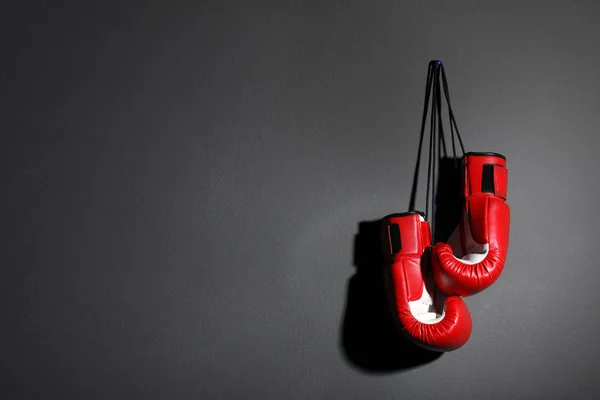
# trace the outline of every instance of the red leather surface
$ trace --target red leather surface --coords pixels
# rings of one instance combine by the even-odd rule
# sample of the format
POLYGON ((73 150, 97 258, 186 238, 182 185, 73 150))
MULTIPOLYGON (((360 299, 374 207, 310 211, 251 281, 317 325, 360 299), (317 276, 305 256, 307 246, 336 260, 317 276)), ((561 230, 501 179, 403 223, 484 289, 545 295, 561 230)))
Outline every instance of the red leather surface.
POLYGON ((422 293, 423 283, 420 260, 425 249, 430 246, 431 238, 429 223, 420 221, 419 214, 413 214, 405 216, 388 218, 385 226, 392 224, 398 224, 401 234, 401 242, 402 248, 400 252, 396 254, 392 254, 389 236, 389 228, 383 228, 388 233, 385 239, 390 247, 383 251, 387 255, 392 266, 391 270, 393 276, 405 275, 403 279, 405 288, 403 294, 407 299, 407 301, 412 301, 420 299, 422 293))
POLYGON ((501 157, 490 155, 469 155, 464 157, 462 165, 463 171, 464 185, 463 192, 466 199, 480 194, 489 195, 489 193, 482 193, 481 185, 483 174, 483 166, 487 164, 497 166, 494 168, 495 182, 495 191, 503 193, 506 199, 507 185, 507 174, 498 171, 502 171, 507 172, 505 159, 501 157))
POLYGON ((402 304, 398 306, 398 317, 405 332, 412 341, 422 347, 433 350, 445 352, 455 350, 461 347, 469 340, 472 329, 472 322, 470 313, 464 301, 458 296, 449 296, 444 303, 445 313, 444 317, 438 323, 432 324, 425 324, 417 320, 411 313, 407 304, 402 304))
POLYGON ((480 263, 468 264, 454 257, 453 249, 446 243, 437 243, 433 248, 432 264, 436 285, 446 293, 467 296, 475 294, 491 286, 499 277, 504 267, 509 245, 510 209, 505 201, 507 190, 507 176, 506 161, 500 156, 466 156, 463 168, 465 179, 464 183, 465 205, 464 211, 466 217, 461 220, 459 229, 463 254, 469 250, 465 248, 465 233, 469 228, 475 243, 490 245, 488 254, 480 263), (495 193, 485 193, 481 191, 482 173, 484 164, 495 164, 494 171, 494 187, 495 193), (468 227, 463 225, 469 223, 468 227))
POLYGON ((444 316, 438 323, 426 324, 416 319, 411 312, 409 302, 420 299, 423 292, 424 281, 422 269, 423 263, 427 263, 426 251, 430 248, 431 240, 431 235, 428 222, 420 221, 418 213, 406 216, 385 218, 382 222, 382 240, 389 267, 385 269, 386 279, 389 284, 392 308, 395 313, 397 324, 406 336, 419 346, 438 351, 449 351, 457 349, 464 345, 469 339, 472 328, 471 316, 466 305, 459 296, 449 296, 444 303, 444 316), (402 248, 397 254, 392 255, 389 239, 388 228, 389 224, 399 224, 402 248))

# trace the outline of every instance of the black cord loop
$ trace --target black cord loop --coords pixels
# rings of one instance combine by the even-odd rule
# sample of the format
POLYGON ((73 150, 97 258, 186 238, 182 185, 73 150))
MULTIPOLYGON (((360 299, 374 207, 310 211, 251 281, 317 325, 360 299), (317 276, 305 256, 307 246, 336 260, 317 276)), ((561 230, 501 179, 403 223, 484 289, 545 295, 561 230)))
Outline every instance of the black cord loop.
POLYGON ((437 162, 441 158, 442 152, 446 158, 447 154, 442 114, 442 91, 446 104, 450 129, 452 152, 456 164, 457 162, 457 140, 464 157, 465 151, 464 144, 460 134, 453 110, 451 106, 449 88, 444 67, 441 61, 436 60, 429 62, 426 83, 425 96, 417 158, 409 206, 409 211, 415 211, 415 207, 425 131, 427 120, 429 115, 429 140, 427 174, 427 180, 424 216, 427 221, 430 214, 431 216, 432 231, 436 232, 434 227, 436 207, 435 201, 436 197, 436 172, 437 162), (429 114, 429 105, 431 101, 431 113, 429 114))

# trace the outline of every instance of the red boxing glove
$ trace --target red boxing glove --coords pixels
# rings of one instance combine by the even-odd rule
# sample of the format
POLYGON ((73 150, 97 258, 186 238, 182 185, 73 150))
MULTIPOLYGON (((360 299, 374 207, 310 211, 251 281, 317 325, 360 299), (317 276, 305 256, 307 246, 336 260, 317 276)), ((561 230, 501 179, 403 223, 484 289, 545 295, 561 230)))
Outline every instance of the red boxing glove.
POLYGON ((383 251, 389 266, 384 271, 392 310, 395 316, 394 320, 404 334, 414 343, 427 349, 444 352, 458 349, 466 343, 471 335, 472 321, 468 308, 460 297, 454 295, 448 296, 437 289, 431 280, 424 279, 428 267, 431 236, 429 225, 417 211, 401 214, 393 214, 383 218, 381 227, 383 251))
POLYGON ((432 266, 436 285, 446 293, 467 296, 475 294, 487 288, 497 280, 503 269, 508 250, 510 219, 510 209, 506 203, 508 174, 505 157, 495 153, 466 153, 462 163, 464 202, 463 217, 447 244, 438 242, 433 248, 432 266))

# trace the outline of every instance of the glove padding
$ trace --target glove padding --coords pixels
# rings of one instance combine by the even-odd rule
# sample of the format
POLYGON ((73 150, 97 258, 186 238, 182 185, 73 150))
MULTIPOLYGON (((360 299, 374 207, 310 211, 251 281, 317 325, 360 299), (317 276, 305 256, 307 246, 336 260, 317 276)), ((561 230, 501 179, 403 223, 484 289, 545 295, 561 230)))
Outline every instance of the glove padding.
POLYGON ((467 296, 475 294, 491 286, 499 277, 503 269, 508 249, 510 221, 510 209, 506 202, 508 173, 504 156, 494 153, 468 153, 463 157, 462 166, 464 205, 462 219, 447 243, 437 243, 433 248, 432 266, 436 285, 446 293, 467 296))
POLYGON ((418 211, 401 214, 393 214, 383 218, 381 227, 383 251, 388 265, 384 270, 391 307, 396 324, 404 335, 415 344, 427 349, 443 352, 458 349, 468 341, 472 330, 472 322, 469 310, 463 300, 458 296, 445 294, 436 288, 432 278, 428 278, 430 257, 431 235, 429 225, 418 211))

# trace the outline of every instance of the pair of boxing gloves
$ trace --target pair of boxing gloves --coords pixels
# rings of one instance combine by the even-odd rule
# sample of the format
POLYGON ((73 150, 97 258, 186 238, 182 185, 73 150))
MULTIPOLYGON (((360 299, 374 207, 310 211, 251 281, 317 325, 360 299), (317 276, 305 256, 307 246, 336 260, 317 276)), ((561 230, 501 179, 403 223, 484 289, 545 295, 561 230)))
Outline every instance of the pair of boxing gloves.
POLYGON ((499 277, 503 269, 508 249, 510 218, 510 209, 506 202, 508 179, 505 156, 494 153, 466 153, 461 162, 461 182, 464 199, 462 218, 447 243, 437 243, 432 247, 430 226, 421 213, 416 211, 383 217, 381 228, 383 253, 387 263, 385 274, 391 306, 395 321, 402 333, 415 344, 431 350, 444 352, 458 349, 466 343, 471 335, 472 323, 469 311, 461 296, 475 295, 492 285, 499 277))

